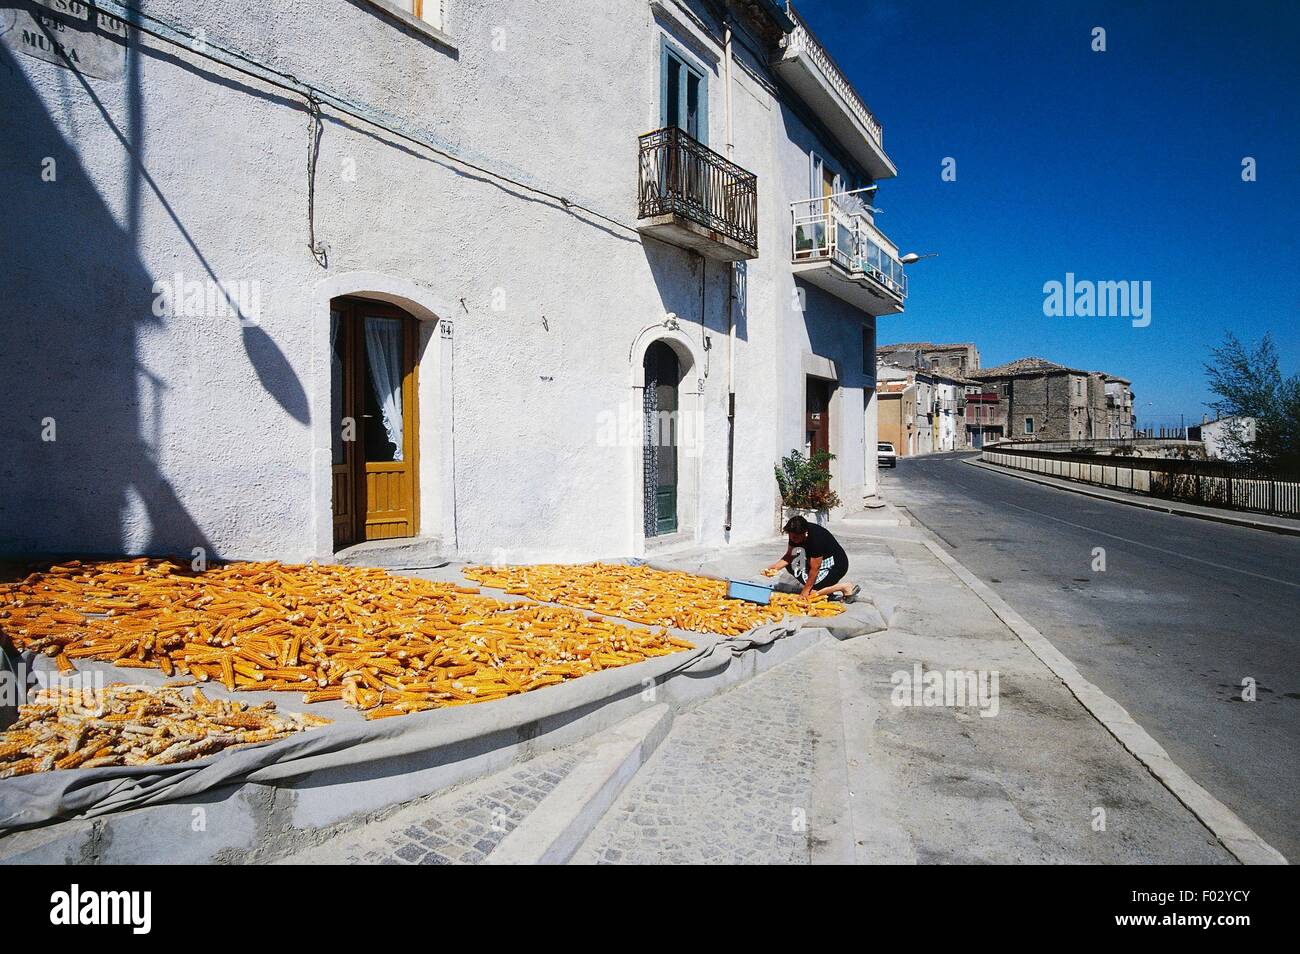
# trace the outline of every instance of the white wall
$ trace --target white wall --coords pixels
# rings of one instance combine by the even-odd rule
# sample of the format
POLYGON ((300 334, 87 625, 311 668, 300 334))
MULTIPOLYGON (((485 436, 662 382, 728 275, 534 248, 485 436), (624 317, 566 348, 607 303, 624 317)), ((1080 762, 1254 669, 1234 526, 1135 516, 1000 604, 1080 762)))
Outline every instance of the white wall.
MULTIPOLYGON (((162 0, 149 11, 346 97, 476 163, 597 210, 617 225, 460 166, 362 122, 325 110, 315 182, 315 237, 329 249, 325 268, 307 250, 307 117, 301 98, 149 38, 118 79, 79 78, 55 65, 1 48, 0 170, 11 185, 0 284, 8 310, 2 438, 10 452, 0 470, 0 551, 183 552, 203 546, 211 556, 304 559, 330 551, 328 298, 344 293, 386 297, 421 317, 421 529, 472 556, 570 560, 641 552, 640 445, 599 441, 601 422, 639 406, 638 362, 668 311, 679 315, 678 350, 694 364, 683 387, 705 425, 682 477, 690 535, 703 543, 725 541, 728 267, 635 234, 637 135, 659 126, 659 41, 667 26, 709 72, 710 145, 724 148, 722 70, 695 29, 657 20, 650 4, 454 4, 447 23, 455 51, 398 28, 368 5, 337 0, 286 9, 234 0, 198 5, 162 0), (218 315, 155 315, 155 282, 180 273, 186 281, 251 282, 261 301, 257 325, 218 315), (46 156, 57 162, 56 182, 39 178, 46 156), (41 440, 45 420, 56 421, 57 440, 41 440)), ((833 410, 837 487, 850 504, 875 487, 874 422, 862 390, 861 312, 811 287, 800 313, 789 265, 788 202, 807 193, 807 149, 816 137, 759 81, 737 69, 735 161, 759 175, 761 257, 747 264, 735 352, 736 424, 732 541, 758 538, 773 531, 776 458, 803 442, 803 359, 808 353, 834 362, 839 385, 833 410)))

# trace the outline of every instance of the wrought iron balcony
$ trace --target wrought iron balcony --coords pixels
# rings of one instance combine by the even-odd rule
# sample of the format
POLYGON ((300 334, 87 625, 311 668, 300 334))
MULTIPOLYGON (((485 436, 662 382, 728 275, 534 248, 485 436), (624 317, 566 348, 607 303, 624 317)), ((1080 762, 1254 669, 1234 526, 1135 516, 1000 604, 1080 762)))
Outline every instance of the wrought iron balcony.
POLYGON ((709 257, 733 262, 758 257, 757 218, 757 177, 704 145, 678 127, 669 127, 640 136, 638 207, 638 230, 677 245, 696 250, 709 257))
POLYGON ((797 275, 875 316, 901 312, 908 293, 907 276, 892 247, 864 214, 843 207, 833 196, 792 202, 792 262, 797 275))

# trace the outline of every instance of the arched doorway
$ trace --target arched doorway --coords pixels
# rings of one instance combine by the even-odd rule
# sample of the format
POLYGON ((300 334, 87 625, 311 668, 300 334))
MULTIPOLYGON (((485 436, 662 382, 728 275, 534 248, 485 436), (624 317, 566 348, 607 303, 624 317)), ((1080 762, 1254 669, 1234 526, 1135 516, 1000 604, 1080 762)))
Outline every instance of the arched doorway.
POLYGON ((415 536, 418 532, 419 508, 418 480, 417 319, 390 303, 358 298, 334 298, 330 304, 331 380, 331 458, 334 550, 368 540, 415 536))
POLYGON ((647 538, 678 532, 678 492, 680 463, 678 457, 681 366, 675 351, 661 339, 650 344, 644 355, 644 429, 643 452, 644 476, 644 531, 647 538))

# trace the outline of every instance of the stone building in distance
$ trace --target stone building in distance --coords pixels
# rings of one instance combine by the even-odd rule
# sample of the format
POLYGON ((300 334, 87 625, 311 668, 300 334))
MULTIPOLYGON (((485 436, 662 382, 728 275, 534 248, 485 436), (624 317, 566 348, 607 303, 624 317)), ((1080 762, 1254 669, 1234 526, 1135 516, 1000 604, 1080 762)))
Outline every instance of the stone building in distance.
POLYGON ((931 342, 909 342, 877 346, 877 355, 880 362, 921 370, 937 371, 949 375, 962 376, 980 368, 980 354, 974 343, 958 343, 938 344, 931 342))
POLYGON ((1091 440, 1109 438, 1111 418, 1107 402, 1106 375, 1068 367, 1037 357, 1028 357, 971 373, 970 377, 994 387, 1006 409, 1006 440, 1091 440))

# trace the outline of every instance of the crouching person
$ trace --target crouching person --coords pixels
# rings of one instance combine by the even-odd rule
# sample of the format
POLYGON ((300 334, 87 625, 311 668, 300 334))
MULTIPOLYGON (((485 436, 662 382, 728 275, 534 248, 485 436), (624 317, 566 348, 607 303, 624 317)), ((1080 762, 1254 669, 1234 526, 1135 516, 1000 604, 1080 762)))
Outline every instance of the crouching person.
POLYGON ((783 530, 788 536, 788 547, 782 558, 762 571, 765 576, 775 576, 787 567, 801 586, 800 596, 804 598, 814 595, 853 602, 861 588, 844 580, 849 566, 847 554, 831 532, 820 525, 810 523, 801 515, 790 517, 783 530))

